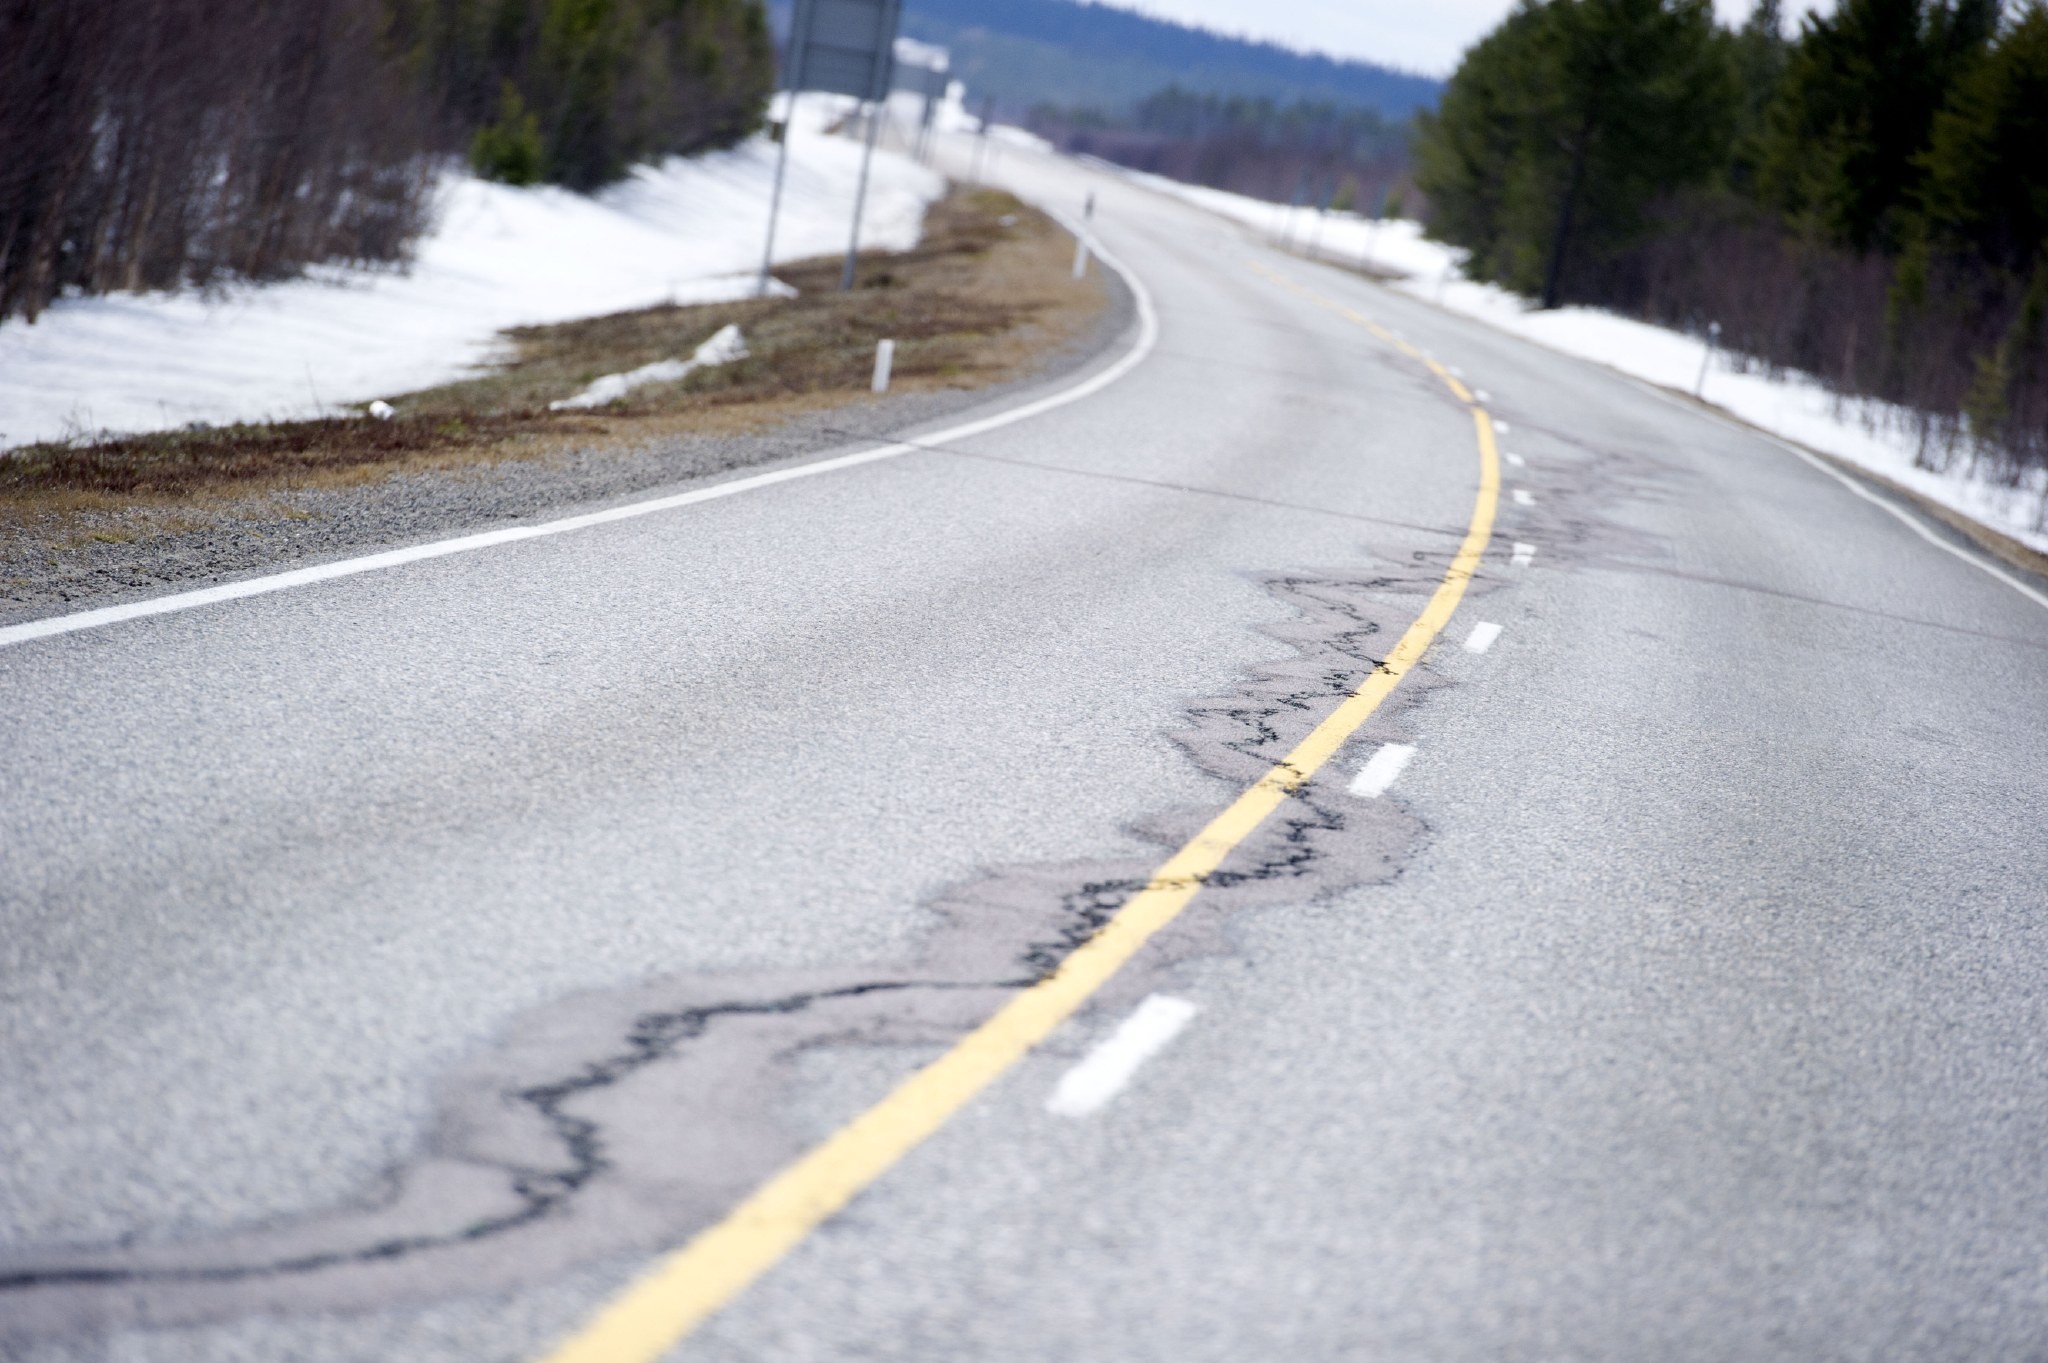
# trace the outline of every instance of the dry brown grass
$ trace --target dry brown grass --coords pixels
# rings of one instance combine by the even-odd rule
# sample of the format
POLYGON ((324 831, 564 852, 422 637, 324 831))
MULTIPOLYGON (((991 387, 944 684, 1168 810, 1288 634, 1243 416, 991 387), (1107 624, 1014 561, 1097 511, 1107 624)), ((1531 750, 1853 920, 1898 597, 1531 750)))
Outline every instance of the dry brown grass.
POLYGON ((507 357, 495 370, 468 380, 391 399, 399 414, 388 422, 362 417, 174 431, 84 444, 32 445, 0 461, 0 520, 35 521, 207 505, 308 483, 344 485, 407 470, 539 456, 564 447, 604 449, 667 435, 764 429, 795 414, 866 400, 876 342, 896 339, 895 390, 985 386, 1022 376, 1050 351, 1079 337, 1106 304, 1099 279, 1070 280, 1071 241, 1057 225, 1000 191, 958 191, 932 208, 922 245, 909 253, 864 255, 853 292, 838 292, 839 260, 808 261, 777 272, 800 296, 697 306, 667 306, 506 333, 507 357), (689 352, 728 322, 743 328, 751 357, 671 383, 644 387, 599 412, 551 413, 547 402, 575 394, 594 378, 689 352))

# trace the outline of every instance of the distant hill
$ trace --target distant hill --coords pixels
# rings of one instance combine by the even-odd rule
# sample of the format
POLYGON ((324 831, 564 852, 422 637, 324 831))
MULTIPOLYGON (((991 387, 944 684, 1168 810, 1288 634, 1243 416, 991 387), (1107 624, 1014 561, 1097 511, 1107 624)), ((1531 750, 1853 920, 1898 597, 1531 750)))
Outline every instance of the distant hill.
MULTIPOLYGON (((1441 87, 1438 81, 1375 64, 1308 54, 1270 43, 1250 41, 1102 5, 1068 0, 904 0, 903 34, 950 48, 956 74, 966 81, 973 99, 990 96, 1011 116, 1048 104, 1070 109, 1093 108, 1113 116, 1127 114, 1143 99, 1173 85, 1190 92, 1268 98, 1284 104, 1315 100, 1368 108, 1403 122, 1418 108, 1433 107, 1441 87)), ((777 18, 786 26, 786 4, 776 4, 777 18)))

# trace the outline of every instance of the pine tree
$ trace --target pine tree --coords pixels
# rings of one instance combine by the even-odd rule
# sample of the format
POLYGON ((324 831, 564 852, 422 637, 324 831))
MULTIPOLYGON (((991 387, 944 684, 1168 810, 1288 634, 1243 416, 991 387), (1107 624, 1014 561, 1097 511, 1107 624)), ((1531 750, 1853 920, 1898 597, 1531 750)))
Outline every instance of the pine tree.
POLYGON ((1754 186, 1763 151, 1767 114, 1783 82, 1792 46, 1783 33, 1783 14, 1781 0, 1758 0, 1741 29, 1734 36, 1730 51, 1740 100, 1729 177, 1732 187, 1745 192, 1754 186))
POLYGON ((1415 141, 1417 186, 1429 197, 1431 233, 1468 251, 1467 270, 1477 277, 1527 286, 1526 247, 1529 231, 1513 188, 1533 114, 1534 93, 1544 81, 1538 58, 1546 12, 1538 0, 1525 0, 1466 53, 1447 85, 1436 110, 1417 113, 1415 141))
POLYGON ((1738 102, 1730 64, 1707 0, 1527 0, 1469 54, 1450 82, 1437 115, 1421 122, 1418 134, 1419 185, 1432 197, 1434 230, 1471 250, 1477 271, 1522 291, 1539 292, 1545 307, 1562 302, 1573 269, 1591 269, 1642 234, 1650 204, 1680 188, 1703 181, 1725 164, 1738 102))
POLYGON ((2048 4, 2033 0, 1991 50, 1962 77, 1934 123, 1928 148, 1916 162, 1925 179, 1919 193, 1919 224, 1937 246, 1952 252, 1970 252, 2007 271, 2027 272, 2048 247, 2048 4))
POLYGON ((2033 0, 1987 54, 1964 72, 1934 123, 1929 146, 1917 162, 1923 174, 1906 286, 1900 290, 1902 308, 1925 303, 1929 256, 1945 257, 1952 274, 1987 269, 2010 290, 2025 287, 2020 304, 1995 344, 1975 356, 1977 374, 1962 407, 1979 442, 2010 442, 2015 401, 2023 402, 2022 382, 2048 366, 2048 4, 2033 0))
POLYGON ((1922 176, 1917 159, 1950 86, 1978 60, 1998 22, 1998 0, 1957 0, 1948 4, 1921 0, 1844 0, 1832 15, 1809 17, 1789 62, 1781 92, 1769 113, 1758 183, 1766 201, 1819 234, 1858 251, 1897 249, 1922 176))

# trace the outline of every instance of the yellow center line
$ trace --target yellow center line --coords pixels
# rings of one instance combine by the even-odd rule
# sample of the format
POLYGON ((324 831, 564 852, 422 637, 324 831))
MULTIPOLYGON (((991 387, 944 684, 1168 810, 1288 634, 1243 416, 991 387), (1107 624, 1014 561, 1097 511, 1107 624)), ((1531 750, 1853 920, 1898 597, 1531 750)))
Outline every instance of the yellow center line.
MULTIPOLYGON (((1491 540, 1499 487, 1498 459, 1491 419, 1453 375, 1406 343, 1394 343, 1423 361, 1473 412, 1481 475, 1469 530, 1437 590, 1382 663, 1288 754, 1167 860, 1115 915, 1040 982, 1024 990, 942 1056, 765 1183, 721 1220, 659 1260, 540 1363, 652 1363, 773 1267, 810 1234, 938 1129, 1076 1011, 1153 936, 1177 917, 1229 855, 1334 756, 1424 654, 1452 617, 1491 540)), ((1391 340, 1379 325, 1263 269, 1270 278, 1391 340)))

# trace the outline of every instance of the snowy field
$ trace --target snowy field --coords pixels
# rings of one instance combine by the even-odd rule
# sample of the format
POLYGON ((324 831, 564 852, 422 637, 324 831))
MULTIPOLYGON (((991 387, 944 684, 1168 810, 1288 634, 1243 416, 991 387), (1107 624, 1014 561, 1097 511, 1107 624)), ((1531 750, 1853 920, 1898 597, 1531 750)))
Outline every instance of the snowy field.
POLYGON ((1857 465, 2043 551, 2048 551, 2048 476, 2037 471, 2029 485, 2016 490, 1970 476, 1966 467, 1938 473, 1915 466, 1920 440, 1907 412, 1886 404, 1836 398, 1810 376, 1741 373, 1735 360, 1717 352, 1710 361, 1701 339, 1586 307, 1537 312, 1521 297, 1465 278, 1456 270, 1460 252, 1423 238, 1418 223, 1399 220, 1376 224, 1348 214, 1316 214, 1130 171, 1119 174, 1210 209, 1279 239, 1333 260, 1365 264, 1404 275, 1393 287, 1563 352, 1598 362, 1654 384, 1692 394, 1698 385, 1704 400, 1766 431, 1857 465))
MULTIPOLYGON (((305 417, 457 378, 491 357, 496 332, 508 326, 563 321, 663 303, 716 301, 750 294, 760 262, 776 147, 759 137, 731 151, 640 168, 629 179, 591 198, 552 188, 515 189, 449 170, 439 188, 437 224, 405 271, 325 268, 292 283, 231 287, 221 293, 127 294, 61 300, 31 325, 16 317, 0 324, 0 447, 104 431, 131 432, 205 422, 305 417)), ((825 124, 845 113, 847 102, 812 96, 801 103, 778 233, 777 259, 792 260, 845 250, 861 150, 857 141, 823 135, 825 124)), ((943 192, 943 179, 900 154, 876 153, 862 237, 863 245, 904 250, 918 243, 925 208, 943 192)))

